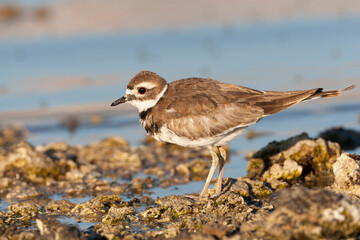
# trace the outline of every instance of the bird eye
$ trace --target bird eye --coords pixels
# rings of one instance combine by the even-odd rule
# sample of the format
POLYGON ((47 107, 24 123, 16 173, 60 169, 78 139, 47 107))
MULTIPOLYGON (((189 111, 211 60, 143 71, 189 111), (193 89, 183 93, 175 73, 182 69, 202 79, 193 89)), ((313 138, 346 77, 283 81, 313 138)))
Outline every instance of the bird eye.
POLYGON ((144 94, 147 92, 147 88, 141 87, 139 88, 137 89, 139 90, 137 90, 139 94, 143 95, 144 94))

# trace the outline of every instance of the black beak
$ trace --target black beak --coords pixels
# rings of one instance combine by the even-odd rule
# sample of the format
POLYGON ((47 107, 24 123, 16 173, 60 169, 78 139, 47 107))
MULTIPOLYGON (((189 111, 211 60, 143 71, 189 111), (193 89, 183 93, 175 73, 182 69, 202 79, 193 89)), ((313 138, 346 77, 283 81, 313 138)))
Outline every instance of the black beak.
POLYGON ((111 106, 115 106, 121 104, 121 103, 125 103, 127 100, 125 96, 123 97, 122 97, 114 101, 111 105, 111 106))

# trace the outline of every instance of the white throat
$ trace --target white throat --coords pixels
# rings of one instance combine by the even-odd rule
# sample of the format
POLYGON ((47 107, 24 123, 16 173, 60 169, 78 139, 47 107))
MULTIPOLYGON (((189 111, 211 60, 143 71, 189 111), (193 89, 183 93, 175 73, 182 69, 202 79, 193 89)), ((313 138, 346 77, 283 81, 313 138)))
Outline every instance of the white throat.
POLYGON ((155 106, 160 99, 162 98, 166 91, 168 87, 168 85, 165 85, 165 86, 161 92, 159 93, 155 99, 150 99, 141 101, 139 100, 134 100, 127 102, 138 108, 139 112, 142 112, 147 110, 155 106))

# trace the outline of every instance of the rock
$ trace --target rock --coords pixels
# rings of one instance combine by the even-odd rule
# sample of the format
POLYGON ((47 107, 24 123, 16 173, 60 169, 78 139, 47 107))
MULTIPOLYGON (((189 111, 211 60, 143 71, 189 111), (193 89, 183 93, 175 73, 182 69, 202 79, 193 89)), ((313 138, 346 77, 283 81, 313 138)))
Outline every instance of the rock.
POLYGON ((129 147, 129 144, 124 138, 117 136, 113 137, 110 137, 100 142, 101 143, 90 145, 92 146, 108 148, 109 147, 125 147, 125 148, 129 147))
POLYGON ((92 164, 96 165, 100 169, 107 171, 112 171, 116 170, 120 175, 128 172, 125 171, 135 172, 139 172, 142 168, 143 162, 138 153, 132 150, 128 147, 128 143, 123 139, 119 137, 112 137, 114 138, 109 138, 99 143, 89 145, 84 148, 80 149, 78 156, 78 162, 81 164, 92 164))
POLYGON ((336 127, 338 128, 334 128, 328 129, 320 133, 319 136, 320 137, 326 140, 338 143, 341 147, 342 149, 347 150, 352 150, 360 146, 360 132, 354 130, 348 129, 346 129, 342 127, 336 127))
POLYGON ((360 197, 360 159, 359 155, 353 155, 342 153, 340 157, 338 157, 333 165, 333 170, 335 179, 334 184, 329 188, 337 192, 344 192, 350 195, 360 197))
POLYGON ((121 200, 120 196, 114 195, 101 195, 91 199, 90 201, 82 203, 77 204, 71 211, 71 213, 75 215, 77 219, 80 219, 84 221, 90 222, 94 222, 101 221, 103 216, 108 212, 111 207, 120 207, 121 203, 122 203, 121 200))
POLYGON ((101 223, 95 225, 94 229, 99 236, 93 239, 119 239, 128 234, 129 234, 126 230, 124 226, 121 224, 112 225, 101 223))
POLYGON ((21 141, 25 140, 27 135, 28 135, 28 130, 24 127, 20 125, 14 125, 10 126, 7 126, 0 129, 0 147, 8 147, 15 144, 19 143, 21 141))
POLYGON ((193 200, 186 198, 182 196, 172 195, 166 197, 160 198, 155 201, 159 206, 161 212, 167 212, 165 213, 172 215, 169 217, 173 217, 175 218, 181 215, 184 215, 192 213, 193 200))
POLYGON ((165 171, 160 167, 154 167, 152 168, 144 169, 144 174, 151 175, 155 175, 159 178, 164 178, 165 174, 165 171))
POLYGON ((274 179, 278 180, 282 179, 284 180, 288 180, 297 179, 302 174, 303 168, 295 161, 291 159, 286 159, 283 164, 283 167, 279 164, 275 164, 270 167, 267 171, 265 171, 262 177, 264 180, 269 182, 274 179))
POLYGON ((278 180, 285 180, 287 183, 302 182, 307 186, 327 186, 331 185, 333 181, 332 164, 340 154, 341 150, 339 144, 321 139, 309 139, 308 135, 304 133, 280 142, 272 142, 254 154, 249 161, 248 168, 248 172, 247 176, 252 179, 262 179, 270 182, 275 179, 278 180))
POLYGON ((209 172, 209 168, 208 165, 209 161, 205 159, 195 159, 188 164, 192 174, 192 180, 198 181, 206 178, 209 172))
POLYGON ((159 219, 161 217, 161 213, 160 208, 156 207, 151 207, 140 213, 141 218, 142 216, 143 221, 148 222, 149 222, 155 219, 159 219))
POLYGON ((15 146, 4 156, 4 160, 0 162, 0 177, 4 177, 25 178, 29 181, 35 183, 44 183, 47 178, 57 178, 60 173, 60 168, 49 158, 45 155, 36 151, 33 146, 26 142, 21 142, 15 146))
POLYGON ((292 189, 283 190, 277 198, 275 202, 276 206, 275 210, 265 219, 264 226, 265 233, 272 239, 323 239, 327 238, 336 239, 354 237, 358 235, 360 231, 360 202, 343 195, 337 194, 327 190, 319 189, 309 189, 302 187, 297 187, 292 189))
POLYGON ((136 178, 132 179, 128 186, 127 185, 126 191, 128 192, 141 194, 142 193, 146 190, 159 185, 157 181, 153 178, 151 177, 148 177, 144 178, 136 178))
MULTIPOLYGON (((247 169, 247 177, 251 179, 261 178, 262 175, 265 170, 265 161, 261 158, 253 158, 253 155, 251 156, 248 162, 247 169)), ((269 167, 268 165, 267 168, 269 167)))
MULTIPOLYGON (((236 181, 232 183, 230 187, 230 191, 241 196, 245 197, 249 197, 250 193, 249 185, 245 182, 243 177, 239 177, 236 181)), ((226 182, 225 183, 226 185, 226 182)))
POLYGON ((261 199, 270 197, 273 191, 267 186, 265 182, 258 180, 253 180, 246 178, 242 178, 242 180, 249 184, 250 188, 250 193, 252 197, 253 198, 257 198, 261 199))
POLYGON ((63 226, 59 227, 55 234, 55 240, 64 240, 62 239, 71 240, 85 240, 85 234, 84 234, 80 231, 78 227, 74 226, 66 225, 61 225, 63 226))
POLYGON ((147 196, 155 186, 171 186, 189 181, 205 179, 208 173, 209 153, 205 151, 166 145, 131 147, 121 138, 109 138, 99 143, 86 146, 70 146, 62 142, 53 143, 34 148, 28 143, 13 144, 0 150, 0 197, 18 201, 27 201, 20 204, 12 204, 7 212, 0 212, 0 235, 15 239, 101 239, 145 239, 149 238, 202 239, 278 239, 283 235, 287 238, 329 238, 331 234, 345 238, 355 237, 360 233, 358 211, 359 160, 359 155, 340 154, 339 145, 319 139, 310 139, 305 133, 281 142, 273 142, 253 155, 249 162, 249 177, 229 178, 223 179, 222 193, 219 197, 210 196, 203 198, 192 196, 170 196, 159 198, 155 201, 147 196), (94 222, 86 230, 62 223, 55 218, 65 216, 83 222, 94 222), (69 197, 83 197, 93 196, 91 200, 77 204, 65 200, 51 201, 52 194, 69 197), (330 186, 331 191, 319 190, 312 190, 302 187, 298 190, 294 185, 319 186, 330 186), (354 199, 334 193, 333 191, 350 194, 354 199), (120 198, 119 194, 132 200, 125 202, 120 198), (326 184, 319 183, 321 179, 326 179, 326 184), (143 177, 143 172, 152 176, 143 177), (28 201, 34 197, 36 201, 28 201))
POLYGON ((71 170, 66 172, 65 177, 67 180, 75 182, 79 181, 82 182, 82 181, 85 177, 85 174, 80 171, 77 169, 71 169, 71 170))
POLYGON ((64 224, 62 224, 57 220, 53 218, 50 218, 43 217, 36 219, 36 223, 39 230, 40 231, 41 239, 51 239, 60 240, 64 239, 69 240, 85 240, 85 234, 81 232, 77 226, 72 226, 64 224))
POLYGON ((16 218, 22 221, 24 221, 29 220, 34 218, 39 214, 41 213, 41 208, 38 204, 29 202, 20 202, 22 203, 18 203, 11 205, 8 206, 8 210, 7 215, 10 216, 12 217, 10 218, 16 218))
POLYGON ((302 140, 309 139, 311 139, 310 138, 307 133, 301 133, 301 134, 294 136, 282 141, 275 141, 271 142, 261 149, 253 154, 251 157, 252 158, 266 159, 288 149, 292 147, 298 142, 302 140))
POLYGON ((50 215, 57 214, 65 214, 65 215, 70 213, 72 209, 76 206, 76 204, 71 202, 68 200, 61 199, 63 200, 52 201, 47 204, 44 208, 47 214, 52 214, 50 215))
POLYGON ((289 185, 287 182, 275 179, 271 179, 269 182, 270 185, 272 189, 284 189, 290 186, 289 185))
POLYGON ((102 222, 102 223, 112 225, 116 225, 126 220, 128 215, 134 214, 135 212, 134 208, 130 207, 124 207, 120 208, 116 207, 111 207, 106 215, 103 217, 102 222))
POLYGON ((25 183, 20 183, 22 184, 18 184, 12 187, 6 195, 6 199, 10 201, 20 200, 24 200, 37 198, 41 196, 44 196, 44 194, 37 189, 37 188, 33 186, 29 186, 29 185, 25 183))
POLYGON ((40 235, 33 232, 25 231, 21 228, 16 226, 16 224, 6 224, 4 225, 0 225, 0 238, 5 240, 12 239, 25 239, 23 240, 32 239, 39 239, 40 235))
POLYGON ((176 173, 179 174, 183 175, 187 178, 191 177, 190 176, 190 171, 188 167, 189 166, 187 166, 184 164, 180 164, 176 166, 175 169, 176 173))
POLYGON ((202 232, 210 235, 215 237, 217 239, 221 239, 226 236, 227 232, 229 232, 228 228, 225 227, 225 226, 214 221, 213 221, 206 223, 202 228, 202 232))

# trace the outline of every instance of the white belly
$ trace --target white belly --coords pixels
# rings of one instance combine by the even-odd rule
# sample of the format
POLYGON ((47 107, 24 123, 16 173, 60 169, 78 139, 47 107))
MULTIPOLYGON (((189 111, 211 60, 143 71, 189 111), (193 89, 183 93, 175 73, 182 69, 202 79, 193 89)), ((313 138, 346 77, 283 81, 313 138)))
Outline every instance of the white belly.
POLYGON ((177 136, 174 132, 170 130, 164 125, 160 129, 159 133, 152 135, 157 140, 164 142, 176 144, 185 147, 194 147, 217 146, 221 146, 225 145, 239 135, 245 130, 247 126, 241 126, 231 129, 226 132, 211 137, 207 137, 198 139, 191 139, 183 137, 177 136))

